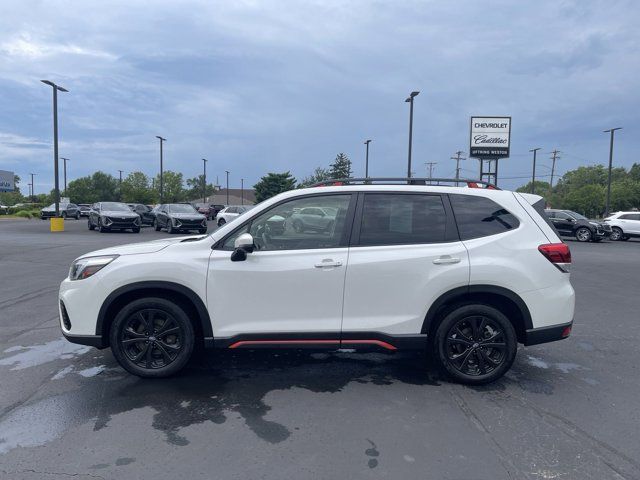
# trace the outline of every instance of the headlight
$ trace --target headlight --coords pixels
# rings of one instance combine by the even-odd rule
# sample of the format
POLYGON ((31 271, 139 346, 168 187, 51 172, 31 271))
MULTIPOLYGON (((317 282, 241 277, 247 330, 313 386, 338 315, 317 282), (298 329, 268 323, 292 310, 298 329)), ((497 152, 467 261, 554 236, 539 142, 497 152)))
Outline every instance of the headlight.
POLYGON ((207 225, 207 223, 206 218, 202 220, 201 225, 204 227, 208 226, 207 225))
POLYGON ((181 226, 181 222, 176 218, 173 218, 173 222, 174 226, 181 226))
POLYGON ((100 217, 103 225, 106 226, 107 226, 113 223, 109 217, 105 216, 102 216, 100 217))
POLYGON ((103 256, 89 257, 79 259, 73 262, 70 268, 69 275, 69 280, 79 280, 88 278, 106 266, 118 257, 118 255, 107 255, 103 256))

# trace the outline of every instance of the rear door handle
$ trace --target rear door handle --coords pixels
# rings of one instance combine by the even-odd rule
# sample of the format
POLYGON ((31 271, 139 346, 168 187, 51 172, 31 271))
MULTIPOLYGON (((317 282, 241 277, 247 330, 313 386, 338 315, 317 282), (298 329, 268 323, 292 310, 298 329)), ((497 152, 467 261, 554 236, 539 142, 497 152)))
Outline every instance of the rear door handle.
POLYGON ((462 260, 461 259, 457 257, 453 257, 446 255, 433 260, 433 264, 440 265, 450 264, 454 264, 458 263, 462 260))
POLYGON ((315 264, 314 267, 317 268, 335 267, 339 267, 343 265, 341 261, 335 261, 331 259, 326 259, 321 262, 315 264))

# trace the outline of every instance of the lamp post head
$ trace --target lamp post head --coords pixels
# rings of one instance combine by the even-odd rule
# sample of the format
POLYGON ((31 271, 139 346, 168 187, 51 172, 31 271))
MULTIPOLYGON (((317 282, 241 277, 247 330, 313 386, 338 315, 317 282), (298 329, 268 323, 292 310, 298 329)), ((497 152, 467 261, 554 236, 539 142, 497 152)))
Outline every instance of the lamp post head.
POLYGON ((532 152, 535 152, 541 149, 541 147, 537 147, 539 148, 535 148, 528 151, 532 152))
POLYGON ((54 88, 55 89, 56 89, 63 92, 68 92, 68 90, 62 87, 57 85, 51 81, 47 80, 41 80, 41 82, 54 88))
POLYGON ((617 128, 607 129, 609 130, 604 130, 603 133, 605 133, 614 132, 614 131, 622 129, 624 127, 615 127, 617 128))
POLYGON ((367 145, 372 141, 372 140, 368 139, 370 140, 367 140, 363 143, 367 145))
POLYGON ((405 101, 406 102, 412 102, 413 98, 419 94, 421 92, 417 91, 412 91, 409 96, 405 101))
POLYGON ((160 136, 157 136, 156 134, 156 138, 158 138, 162 143, 162 141, 166 141, 166 138, 164 138, 160 136))

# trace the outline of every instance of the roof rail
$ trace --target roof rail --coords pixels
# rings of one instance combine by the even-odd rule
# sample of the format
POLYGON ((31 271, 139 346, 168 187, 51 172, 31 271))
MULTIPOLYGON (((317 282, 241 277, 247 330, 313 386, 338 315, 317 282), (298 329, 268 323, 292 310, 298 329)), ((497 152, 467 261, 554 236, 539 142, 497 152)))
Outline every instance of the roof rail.
POLYGON ((367 178, 349 178, 331 179, 319 182, 312 185, 309 187, 334 186, 339 186, 353 184, 366 184, 389 185, 398 184, 421 185, 456 186, 465 186, 469 188, 483 188, 487 189, 500 190, 497 186, 491 183, 479 180, 467 179, 444 178, 394 177, 369 177, 367 178), (442 185, 442 183, 449 184, 454 185, 442 185))

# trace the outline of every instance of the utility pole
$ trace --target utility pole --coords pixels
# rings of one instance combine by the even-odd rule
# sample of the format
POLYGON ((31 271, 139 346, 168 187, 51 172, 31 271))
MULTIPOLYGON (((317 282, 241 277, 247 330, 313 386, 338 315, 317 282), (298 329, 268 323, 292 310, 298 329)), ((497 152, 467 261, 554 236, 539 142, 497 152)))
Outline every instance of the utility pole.
POLYGON ((421 93, 418 91, 413 91, 405 101, 405 102, 410 103, 409 135, 408 154, 407 177, 411 179, 412 173, 411 169, 412 155, 412 140, 413 118, 413 113, 414 97, 421 93))
POLYGON ((555 168, 556 160, 560 159, 559 153, 562 153, 559 151, 554 149, 552 152, 552 158, 551 156, 552 162, 551 174, 550 185, 550 191, 553 187, 553 184, 555 168))
POLYGON ((31 183, 28 183, 29 194, 29 198, 32 200, 33 200, 31 191, 32 185, 31 183))
POLYGON ((532 149, 531 148, 530 152, 533 152, 533 165, 532 176, 531 193, 534 194, 535 192, 535 179, 536 163, 536 159, 537 151, 540 150, 540 147, 532 149))
POLYGON ((617 127, 607 130, 605 130, 604 133, 610 132, 610 145, 609 156, 608 175, 608 179, 606 201, 605 212, 604 216, 607 217, 609 213, 610 205, 611 180, 612 170, 613 151, 614 139, 614 132, 623 128, 621 127, 617 127))
POLYGON ((64 157, 60 157, 61 160, 63 160, 63 169, 64 185, 64 189, 65 195, 66 197, 67 185, 67 161, 69 161, 69 159, 64 157))
POLYGON ((123 170, 118 170, 119 174, 119 198, 121 202, 122 200, 122 193, 121 189, 122 185, 122 176, 123 170))
POLYGON ((245 179, 241 178, 241 205, 244 205, 244 180, 245 179))
POLYGON ((456 160, 456 172, 455 176, 456 182, 456 186, 459 186, 458 179, 459 181, 460 175, 460 162, 461 160, 465 160, 467 159, 460 156, 465 152, 459 151, 458 151, 454 153, 457 155, 454 157, 450 157, 451 159, 456 160))
POLYGON ((159 179, 160 185, 159 184, 160 204, 164 203, 163 202, 163 144, 166 140, 166 139, 160 136, 156 136, 156 138, 158 138, 160 142, 160 175, 159 179))
POLYGON ((369 145, 371 141, 370 138, 368 141, 367 139, 364 143, 366 146, 366 152, 365 171, 365 178, 367 178, 369 177, 368 173, 369 155, 369 145))
POLYGON ((425 162, 425 165, 427 165, 429 169, 429 178, 432 178, 433 176, 432 174, 434 166, 439 162, 425 162))
POLYGON ((202 160, 203 162, 203 203, 206 203, 206 166, 207 160, 203 158, 202 160))
POLYGON ((54 140, 54 180, 55 214, 56 218, 60 217, 59 203, 60 203, 59 179, 58 152, 58 123, 57 100, 58 91, 65 92, 69 92, 66 89, 48 80, 41 80, 41 82, 52 87, 53 91, 53 118, 54 140))
POLYGON ((229 171, 225 171, 226 175, 226 204, 228 207, 229 203, 229 171))
POLYGON ((30 173, 31 179, 31 198, 32 202, 35 202, 35 188, 34 179, 33 177, 38 174, 32 173, 30 173))

